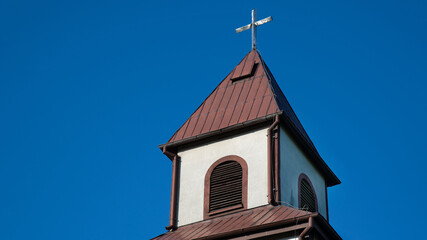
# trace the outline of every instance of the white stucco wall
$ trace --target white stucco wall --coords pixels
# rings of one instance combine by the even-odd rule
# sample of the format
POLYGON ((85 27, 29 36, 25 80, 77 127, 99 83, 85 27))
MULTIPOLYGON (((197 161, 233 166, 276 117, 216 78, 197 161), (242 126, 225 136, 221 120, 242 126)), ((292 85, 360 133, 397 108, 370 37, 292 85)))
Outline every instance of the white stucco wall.
POLYGON ((324 179, 314 166, 309 161, 307 157, 290 137, 288 133, 281 127, 280 136, 280 149, 281 167, 280 171, 281 183, 281 200, 286 202, 298 208, 298 182, 300 174, 303 173, 307 175, 312 183, 317 197, 318 205, 318 212, 327 219, 326 193, 325 192, 325 183, 324 179))
POLYGON ((236 155, 244 159, 248 166, 248 198, 247 200, 248 208, 252 208, 268 204, 267 191, 267 128, 250 132, 192 148, 178 151, 178 154, 181 158, 181 166, 178 201, 178 226, 184 225, 203 220, 204 186, 205 176, 207 171, 212 164, 224 156, 232 155, 236 155))

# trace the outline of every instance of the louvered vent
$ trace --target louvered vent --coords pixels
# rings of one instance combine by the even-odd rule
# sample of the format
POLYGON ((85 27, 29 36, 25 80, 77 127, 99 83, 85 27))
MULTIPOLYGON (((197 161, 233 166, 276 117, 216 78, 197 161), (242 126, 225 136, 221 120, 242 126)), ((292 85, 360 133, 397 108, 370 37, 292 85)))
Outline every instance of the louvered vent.
POLYGON ((243 206, 242 199, 242 169, 241 165, 237 162, 233 161, 226 161, 216 166, 212 172, 210 179, 210 183, 209 212, 217 210, 240 205, 243 206))
POLYGON ((302 179, 301 182, 300 190, 301 198, 301 208, 303 208, 305 210, 312 212, 316 212, 315 197, 313 190, 310 185, 308 181, 306 179, 302 179))

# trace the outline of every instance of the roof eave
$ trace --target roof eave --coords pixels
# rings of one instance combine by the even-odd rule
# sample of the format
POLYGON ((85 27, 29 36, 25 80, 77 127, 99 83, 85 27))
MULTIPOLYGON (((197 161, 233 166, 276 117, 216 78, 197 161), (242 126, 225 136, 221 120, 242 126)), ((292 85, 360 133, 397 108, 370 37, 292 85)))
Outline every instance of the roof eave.
POLYGON ((305 139, 297 129, 290 122, 282 112, 278 112, 273 114, 237 124, 232 126, 201 134, 173 142, 169 142, 164 144, 158 145, 159 149, 163 152, 165 148, 170 149, 175 149, 180 146, 196 142, 205 139, 216 136, 233 131, 242 129, 251 126, 265 122, 273 120, 277 115, 281 117, 282 121, 293 133, 292 134, 303 149, 311 158, 313 164, 319 168, 326 179, 327 186, 329 187, 337 185, 341 183, 341 182, 318 153, 317 150, 312 148, 311 145, 306 142, 305 139))
POLYGON ((180 140, 159 145, 158 146, 162 151, 165 147, 168 148, 176 148, 185 144, 193 143, 194 142, 218 135, 236 130, 242 129, 251 126, 272 120, 278 115, 282 115, 282 112, 277 112, 273 114, 247 121, 240 123, 224 128, 209 132, 201 134, 191 137, 180 140))
POLYGON ((323 235, 327 236, 328 239, 335 240, 342 240, 341 236, 340 236, 330 224, 323 216, 319 214, 319 215, 315 217, 314 226, 314 227, 317 231, 323 235))
POLYGON ((270 70, 258 52, 263 67, 270 82, 276 84, 280 93, 284 98, 289 107, 291 112, 295 115, 296 123, 291 120, 286 112, 280 116, 283 121, 289 128, 293 133, 292 135, 295 137, 306 153, 310 156, 310 160, 316 167, 320 169, 326 180, 326 183, 328 187, 337 185, 341 183, 341 182, 338 178, 333 172, 322 158, 306 133, 306 138, 301 131, 306 132, 288 101, 287 100, 270 70), (301 125, 302 130, 300 130, 294 125, 297 124, 301 125))
POLYGON ((337 185, 341 183, 339 179, 333 172, 326 163, 315 148, 314 146, 312 147, 297 129, 286 116, 287 115, 283 114, 281 116, 282 121, 287 128, 292 132, 292 136, 294 136, 297 143, 301 146, 305 153, 309 155, 312 163, 321 170, 323 176, 325 176, 327 185, 329 187, 337 185))
POLYGON ((319 214, 317 213, 313 213, 301 216, 300 216, 290 219, 274 222, 269 224, 259 225, 252 227, 245 228, 229 232, 198 238, 195 238, 199 240, 220 239, 235 237, 243 234, 248 235, 252 234, 256 232, 265 230, 281 226, 295 222, 294 228, 291 230, 295 230, 299 227, 302 229, 306 227, 306 223, 310 217, 316 218, 319 214))

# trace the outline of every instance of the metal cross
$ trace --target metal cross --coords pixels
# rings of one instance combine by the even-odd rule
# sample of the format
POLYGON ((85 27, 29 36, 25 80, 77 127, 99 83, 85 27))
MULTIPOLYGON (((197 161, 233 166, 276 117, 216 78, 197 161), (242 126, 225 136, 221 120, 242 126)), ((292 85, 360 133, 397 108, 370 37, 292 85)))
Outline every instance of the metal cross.
POLYGON ((252 23, 242 27, 236 29, 236 33, 238 33, 247 30, 251 28, 252 32, 252 49, 256 49, 256 30, 257 26, 258 26, 271 21, 273 20, 271 16, 258 21, 256 21, 256 9, 255 9, 253 10, 252 11, 252 23))

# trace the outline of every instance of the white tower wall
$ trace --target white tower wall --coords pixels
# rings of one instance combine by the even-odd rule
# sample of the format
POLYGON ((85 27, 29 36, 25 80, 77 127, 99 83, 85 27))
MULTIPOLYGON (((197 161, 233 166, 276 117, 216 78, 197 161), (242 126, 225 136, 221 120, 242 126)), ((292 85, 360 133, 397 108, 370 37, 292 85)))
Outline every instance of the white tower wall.
POLYGON ((295 207, 298 207, 298 192, 299 176, 303 173, 308 176, 314 188, 315 193, 317 197, 318 207, 318 212, 327 219, 327 207, 325 187, 325 180, 317 170, 310 162, 307 157, 297 145, 287 132, 281 127, 280 136, 280 160, 281 196, 281 200, 295 207))
POLYGON ((267 189, 267 127, 242 134, 190 148, 177 151, 181 161, 179 184, 178 207, 178 226, 184 225, 203 220, 204 198, 204 183, 206 173, 212 164, 223 157, 231 155, 236 155, 244 159, 248 166, 248 197, 247 202, 248 208, 252 208, 268 204, 267 189))

